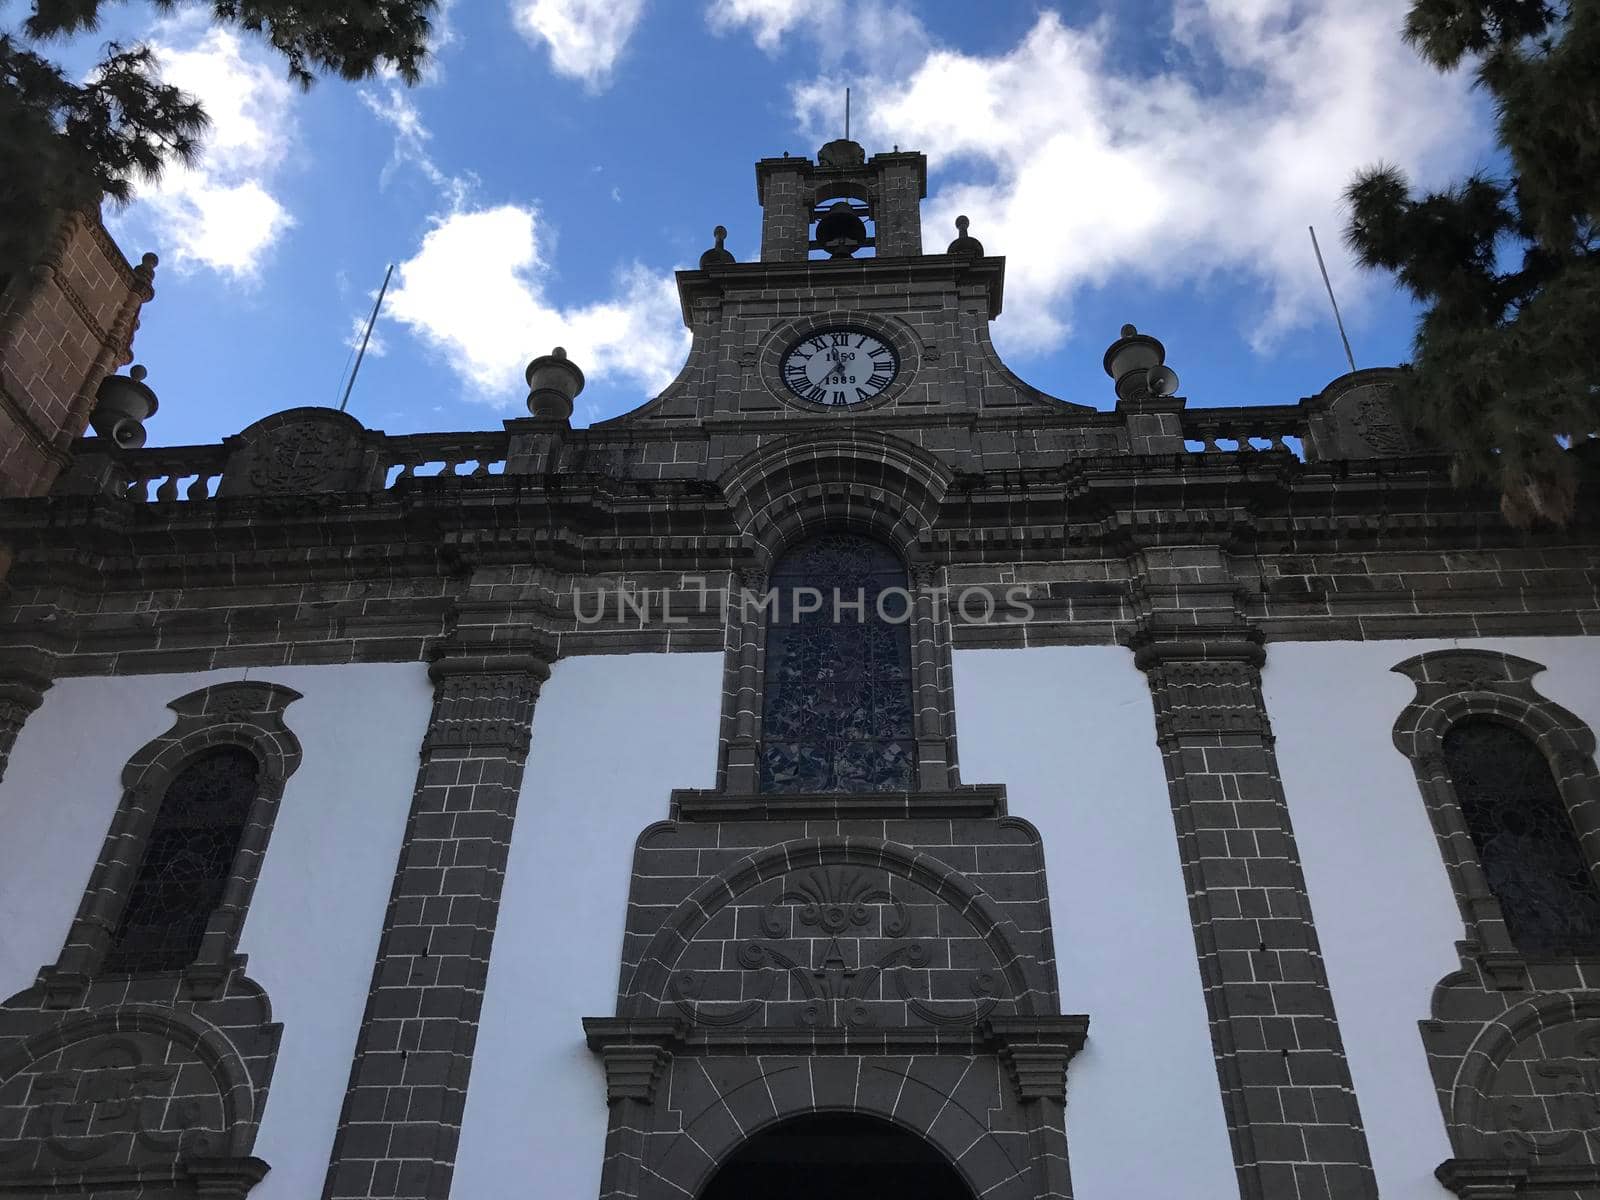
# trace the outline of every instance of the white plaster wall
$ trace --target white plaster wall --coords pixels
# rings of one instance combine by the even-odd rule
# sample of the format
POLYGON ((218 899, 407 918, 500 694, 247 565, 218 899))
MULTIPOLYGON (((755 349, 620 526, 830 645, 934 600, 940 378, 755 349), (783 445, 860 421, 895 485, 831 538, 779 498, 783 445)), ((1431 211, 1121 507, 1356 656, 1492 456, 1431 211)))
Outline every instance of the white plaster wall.
POLYGON ((1055 647, 955 652, 954 675, 962 777, 968 783, 1005 783, 1011 813, 1037 825, 1043 841, 1063 1011, 1091 1016, 1088 1042, 1069 1068, 1067 1126, 1074 1194, 1080 1200, 1116 1200, 1138 1196, 1181 1196, 1188 1200, 1236 1200, 1238 1192, 1212 1051, 1183 878, 1148 686, 1127 650, 1116 647, 1055 647))
POLYGON ((287 784, 241 939, 250 976, 264 987, 285 1030, 255 1152, 273 1168, 251 1195, 262 1200, 300 1200, 320 1193, 342 1102, 414 783, 419 748, 431 707, 431 686, 421 665, 354 665, 59 680, 23 728, 0 792, 0 995, 9 996, 30 985, 39 966, 55 961, 118 804, 122 766, 137 750, 173 724, 168 702, 207 685, 249 679, 279 683, 303 694, 285 711, 285 722, 302 743, 303 763, 287 784))
POLYGON ((1465 932, 1411 765, 1392 745, 1392 725, 1416 692, 1413 683, 1390 668, 1421 652, 1451 647, 1504 651, 1547 666, 1533 681, 1538 691, 1600 730, 1600 638, 1507 639, 1276 643, 1270 645, 1263 678, 1266 704, 1277 739, 1278 760, 1343 1037, 1379 1184, 1384 1200, 1445 1200, 1450 1194, 1432 1178, 1435 1166, 1451 1156, 1416 1022, 1428 1016, 1432 988, 1459 965, 1453 945, 1465 932))
POLYGON ((583 1041, 582 1017, 614 1015, 634 842, 644 827, 667 818, 670 789, 713 785, 722 685, 722 654, 589 656, 558 661, 541 693, 513 838, 470 1082, 452 1192, 461 1197, 597 1197, 607 1121, 603 1072, 583 1041))

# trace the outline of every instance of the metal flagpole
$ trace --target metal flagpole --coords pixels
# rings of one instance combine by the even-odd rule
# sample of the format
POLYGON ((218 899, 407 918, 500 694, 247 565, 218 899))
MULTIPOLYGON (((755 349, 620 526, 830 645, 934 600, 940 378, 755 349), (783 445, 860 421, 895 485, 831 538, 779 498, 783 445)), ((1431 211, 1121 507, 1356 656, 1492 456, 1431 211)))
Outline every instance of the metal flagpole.
POLYGON ((1308 226, 1318 264, 1331 304, 1345 353, 1352 373, 1357 369, 1353 357, 1350 344, 1346 335, 1342 320, 1318 243, 1314 227, 1308 226))
POLYGON ((377 317, 394 269, 394 264, 390 263, 368 322, 352 371, 339 407, 340 413, 345 411, 377 317))

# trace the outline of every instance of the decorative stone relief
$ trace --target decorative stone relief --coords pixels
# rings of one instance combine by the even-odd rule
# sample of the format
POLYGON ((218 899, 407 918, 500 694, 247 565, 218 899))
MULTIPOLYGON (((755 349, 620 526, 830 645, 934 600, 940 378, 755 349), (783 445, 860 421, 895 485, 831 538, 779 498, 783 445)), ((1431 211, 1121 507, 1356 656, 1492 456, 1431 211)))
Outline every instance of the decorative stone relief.
MULTIPOLYGON (((991 899, 939 861, 893 844, 852 837, 848 842, 812 841, 776 846, 689 894, 652 936, 622 998, 622 1010, 633 1017, 688 1019, 695 1026, 835 1029, 972 1027, 993 1014, 1028 1013, 1055 988, 1038 974, 1031 946, 991 899)), ((1034 860, 1034 846, 996 847, 1012 868, 1024 871, 1034 860)))
MULTIPOLYGON (((778 879, 764 889, 771 896, 756 917, 762 937, 743 941, 735 951, 739 970, 678 970, 669 979, 669 994, 677 1010, 697 1023, 718 1026, 747 1024, 868 1027, 881 1022, 901 1024, 906 1019, 938 1025, 973 1025, 995 1009, 1001 984, 993 952, 952 917, 928 891, 878 872, 839 868, 817 868, 778 879)), ((691 944, 684 956, 693 961, 697 950, 691 944)), ((741 908, 754 900, 748 896, 740 898, 741 908)))
POLYGON ((1594 1160, 1594 1148, 1584 1143, 1600 1132, 1600 1022, 1558 1027, 1519 1045, 1498 1073, 1491 1107, 1506 1135, 1502 1147, 1509 1153, 1543 1159, 1570 1157, 1581 1147, 1583 1161, 1594 1160))
MULTIPOLYGON (((281 1027, 257 1022, 246 1029, 242 1046, 210 1021, 185 1010, 140 1004, 110 1006, 58 1021, 36 1022, 36 1033, 22 1040, 0 1043, 0 1195, 11 1195, 29 1179, 93 1172, 107 1187, 165 1182, 191 1162, 230 1162, 247 1176, 253 1169, 244 1166, 254 1141, 271 1061, 281 1027), (252 1058, 263 1071, 260 1091, 252 1083, 252 1058)), ((232 1001, 258 1020, 264 1013, 260 994, 243 991, 232 1001)), ((244 1191, 224 1190, 217 1195, 242 1195, 244 1191)), ((10 1027, 22 1015, 6 1014, 10 1027)))
POLYGON ((1413 454, 1421 448, 1392 402, 1392 390, 1399 371, 1393 368, 1375 368, 1355 372, 1336 379, 1318 396, 1302 403, 1307 412, 1313 450, 1318 459, 1362 459, 1413 454))
POLYGON ((217 496, 251 495, 292 496, 364 489, 370 485, 377 455, 368 446, 367 433, 357 420, 332 409, 307 407, 283 411, 252 425, 232 440, 230 453, 217 496))

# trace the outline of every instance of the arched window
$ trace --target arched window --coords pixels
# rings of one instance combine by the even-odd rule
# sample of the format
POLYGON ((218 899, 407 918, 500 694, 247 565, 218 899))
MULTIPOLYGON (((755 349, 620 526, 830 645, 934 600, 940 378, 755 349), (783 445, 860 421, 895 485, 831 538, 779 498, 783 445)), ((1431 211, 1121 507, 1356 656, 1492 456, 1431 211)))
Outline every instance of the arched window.
POLYGON ((221 902, 257 792, 258 762, 254 755, 239 747, 218 747, 204 752, 187 763, 165 791, 104 965, 106 973, 182 970, 196 959, 210 917, 221 902))
POLYGON ((800 543, 779 561, 769 579, 778 607, 770 617, 766 639, 760 780, 763 792, 863 792, 911 789, 916 755, 913 722, 910 627, 912 603, 905 571, 892 549, 871 539, 831 532, 800 543))
POLYGON ((1511 941, 1524 954, 1567 954, 1600 952, 1600 892, 1578 840, 1557 783, 1543 754, 1526 736, 1495 720, 1473 717, 1458 722, 1446 732, 1441 744, 1449 775, 1486 881, 1499 902, 1511 941))

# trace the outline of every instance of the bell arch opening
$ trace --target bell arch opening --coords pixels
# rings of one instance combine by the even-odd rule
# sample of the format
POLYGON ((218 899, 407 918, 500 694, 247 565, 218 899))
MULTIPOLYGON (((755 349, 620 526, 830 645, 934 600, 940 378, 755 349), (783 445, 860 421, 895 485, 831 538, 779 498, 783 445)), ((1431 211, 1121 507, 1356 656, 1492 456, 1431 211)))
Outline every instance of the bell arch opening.
POLYGON ((890 1122, 854 1113, 818 1113, 783 1121, 749 1137, 720 1165, 698 1200, 817 1200, 976 1200, 975 1195, 948 1160, 921 1136, 890 1122))

